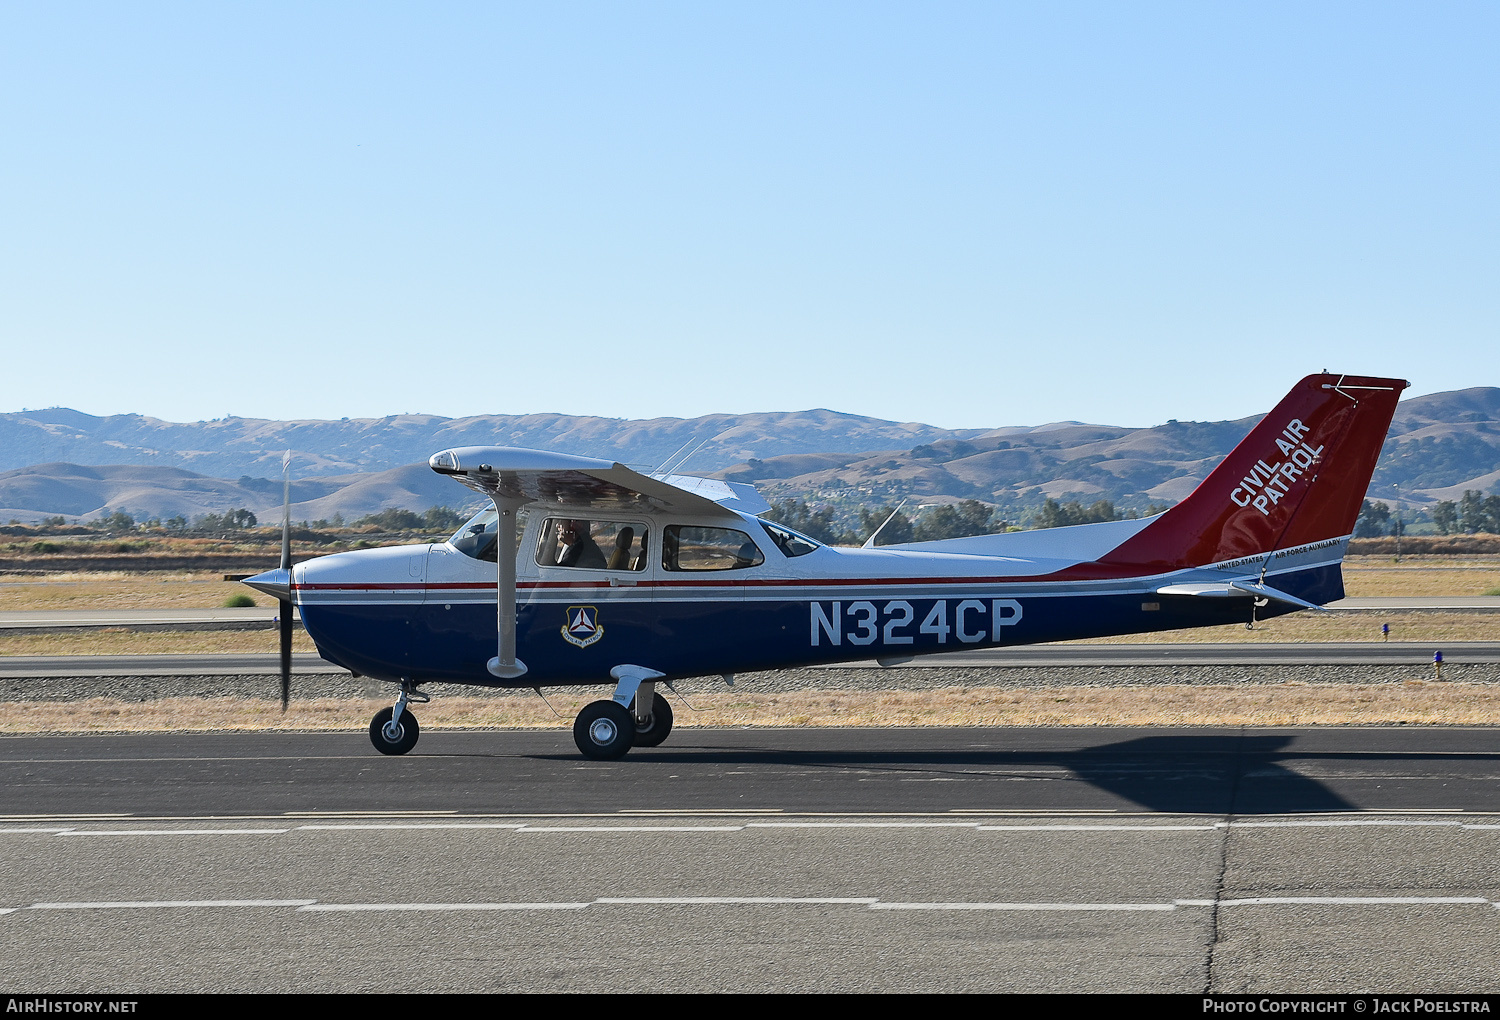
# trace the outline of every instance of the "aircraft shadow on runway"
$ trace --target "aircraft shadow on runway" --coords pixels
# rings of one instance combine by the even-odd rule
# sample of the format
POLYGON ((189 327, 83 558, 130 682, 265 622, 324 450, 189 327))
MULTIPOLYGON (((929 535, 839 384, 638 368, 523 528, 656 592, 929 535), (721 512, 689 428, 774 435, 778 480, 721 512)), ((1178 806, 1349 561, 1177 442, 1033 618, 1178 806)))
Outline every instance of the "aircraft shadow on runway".
MULTIPOLYGON (((1245 814, 1344 811, 1363 808, 1328 786, 1289 767, 1284 762, 1335 757, 1368 761, 1385 757, 1378 752, 1327 754, 1287 751, 1294 738, 1283 735, 1219 735, 1187 734, 1149 736, 1069 750, 818 750, 763 749, 749 745, 633 751, 626 765, 646 767, 651 761, 675 765, 734 766, 869 772, 960 778, 1026 778, 1039 770, 1058 772, 1148 810, 1172 813, 1245 814)), ((1412 763, 1412 755, 1401 755, 1402 762, 1412 763)), ((558 760, 577 760, 560 754, 558 760)))

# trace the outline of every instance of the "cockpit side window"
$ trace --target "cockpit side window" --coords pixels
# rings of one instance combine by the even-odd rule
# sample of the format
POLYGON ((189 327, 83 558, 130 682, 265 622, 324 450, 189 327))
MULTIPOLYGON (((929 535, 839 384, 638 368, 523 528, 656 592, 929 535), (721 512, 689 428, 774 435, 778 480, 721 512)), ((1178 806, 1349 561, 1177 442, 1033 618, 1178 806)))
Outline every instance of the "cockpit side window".
POLYGON ((759 565, 764 562, 764 555, 746 533, 737 530, 707 527, 672 525, 665 529, 663 535, 663 567, 670 571, 715 571, 741 569, 759 565))
POLYGON ((543 522, 538 539, 535 562, 544 567, 558 566, 585 569, 644 571, 649 561, 647 553, 649 542, 648 528, 642 523, 561 518, 548 518, 543 522))
POLYGON ((820 548, 820 544, 814 540, 783 527, 761 520, 761 525, 781 553, 790 558, 801 556, 820 548))

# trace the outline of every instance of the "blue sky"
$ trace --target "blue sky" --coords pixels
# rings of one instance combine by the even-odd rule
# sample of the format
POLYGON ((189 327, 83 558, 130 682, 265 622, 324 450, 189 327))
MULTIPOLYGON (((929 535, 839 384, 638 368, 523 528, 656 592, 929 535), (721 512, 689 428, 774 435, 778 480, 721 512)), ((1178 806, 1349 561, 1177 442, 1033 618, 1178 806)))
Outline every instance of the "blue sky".
POLYGON ((1500 6, 1462 3, 756 3, 56 3, 0 5, 0 411, 63 404, 96 414, 138 412, 173 420, 540 412, 636 417, 819 407, 959 428, 1084 419, 1129 425, 1238 417, 1267 409, 1299 376, 1322 368, 1408 377, 1416 393, 1500 383, 1500 87, 1500 6))

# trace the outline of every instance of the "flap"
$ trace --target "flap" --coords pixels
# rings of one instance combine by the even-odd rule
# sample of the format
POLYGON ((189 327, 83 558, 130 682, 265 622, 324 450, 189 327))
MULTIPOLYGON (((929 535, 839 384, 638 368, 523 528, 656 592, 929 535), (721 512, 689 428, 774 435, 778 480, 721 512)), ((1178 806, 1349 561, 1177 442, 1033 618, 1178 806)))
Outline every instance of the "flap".
POLYGON ((751 516, 757 516, 771 509, 770 505, 751 485, 701 477, 671 474, 660 477, 661 481, 712 500, 718 504, 751 516))

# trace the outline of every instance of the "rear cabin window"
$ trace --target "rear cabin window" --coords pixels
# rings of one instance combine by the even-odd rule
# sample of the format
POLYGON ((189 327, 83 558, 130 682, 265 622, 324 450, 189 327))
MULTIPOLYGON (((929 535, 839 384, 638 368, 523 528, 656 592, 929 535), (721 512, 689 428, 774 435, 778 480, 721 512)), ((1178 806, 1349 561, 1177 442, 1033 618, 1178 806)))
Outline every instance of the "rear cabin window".
POLYGON ((756 566, 764 562, 764 556, 746 533, 737 530, 707 527, 672 525, 665 528, 663 540, 663 567, 670 571, 718 571, 740 569, 756 566))
POLYGON ((539 566, 586 569, 644 571, 648 562, 648 529, 641 523, 579 519, 547 518, 541 527, 535 560, 539 566))

